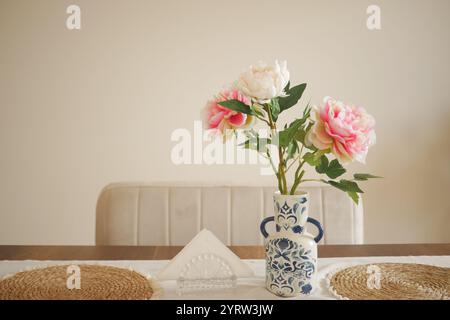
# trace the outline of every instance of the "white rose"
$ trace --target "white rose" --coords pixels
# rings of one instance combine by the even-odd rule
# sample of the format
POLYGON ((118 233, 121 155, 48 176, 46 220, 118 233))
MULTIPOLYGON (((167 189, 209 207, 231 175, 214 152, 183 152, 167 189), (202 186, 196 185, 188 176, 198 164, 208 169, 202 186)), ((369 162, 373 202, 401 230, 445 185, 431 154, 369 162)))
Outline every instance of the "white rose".
POLYGON ((237 82, 238 89, 246 95, 260 102, 264 102, 278 96, 284 95, 283 89, 284 89, 289 81, 289 72, 287 69, 287 62, 283 60, 280 64, 275 60, 275 66, 270 66, 263 62, 259 62, 256 66, 252 66, 245 72, 241 75, 237 82))

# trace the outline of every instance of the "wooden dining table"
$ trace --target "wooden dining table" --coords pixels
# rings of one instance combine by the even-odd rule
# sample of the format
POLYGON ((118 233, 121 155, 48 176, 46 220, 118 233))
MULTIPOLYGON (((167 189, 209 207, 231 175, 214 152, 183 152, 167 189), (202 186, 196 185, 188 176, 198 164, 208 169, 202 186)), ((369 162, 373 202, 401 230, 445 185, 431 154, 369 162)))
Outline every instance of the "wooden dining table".
MULTIPOLYGON (((182 248, 182 246, 31 246, 9 245, 2 245, 0 248, 0 260, 165 260, 172 259, 182 248)), ((318 252, 319 258, 342 257, 399 256, 429 256, 450 255, 450 244, 367 244, 365 245, 318 245, 318 252)), ((264 250, 263 246, 230 246, 229 248, 242 259, 264 259, 264 250)))

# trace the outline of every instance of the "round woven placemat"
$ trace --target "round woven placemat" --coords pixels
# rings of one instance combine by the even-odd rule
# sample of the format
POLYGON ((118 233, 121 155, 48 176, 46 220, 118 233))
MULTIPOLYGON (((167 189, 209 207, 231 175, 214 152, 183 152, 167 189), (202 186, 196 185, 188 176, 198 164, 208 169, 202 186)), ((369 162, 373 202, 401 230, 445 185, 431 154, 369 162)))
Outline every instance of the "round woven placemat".
POLYGON ((16 274, 4 277, 0 282, 0 300, 111 300, 135 300, 150 299, 155 291, 154 285, 150 279, 132 270, 109 266, 97 265, 78 265, 80 268, 80 289, 67 289, 67 281, 71 274, 67 272, 68 265, 60 265, 18 272, 16 274))
POLYGON ((393 263, 376 263, 374 264, 369 264, 347 267, 336 272, 330 273, 327 279, 330 291, 337 297, 342 299, 371 300, 375 299, 388 300, 429 299, 450 299, 450 268, 446 268, 429 265, 417 264, 393 263), (374 281, 375 269, 379 275, 380 282, 374 281))

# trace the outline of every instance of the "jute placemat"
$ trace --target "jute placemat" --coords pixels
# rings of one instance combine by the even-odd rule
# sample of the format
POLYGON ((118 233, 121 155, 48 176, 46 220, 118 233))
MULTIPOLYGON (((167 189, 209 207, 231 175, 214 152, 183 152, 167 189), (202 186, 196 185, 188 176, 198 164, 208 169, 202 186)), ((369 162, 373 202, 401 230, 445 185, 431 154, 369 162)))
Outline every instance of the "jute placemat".
POLYGON ((332 294, 337 297, 343 299, 370 300, 376 299, 389 300, 432 299, 450 299, 450 268, 446 268, 429 265, 419 264, 397 263, 377 263, 373 264, 358 265, 344 268, 332 273, 328 274, 327 281, 328 286, 332 294))
POLYGON ((158 289, 152 279, 130 269, 126 269, 102 265, 86 265, 80 264, 80 289, 74 288, 68 289, 67 282, 68 278, 71 274, 67 271, 69 265, 63 265, 32 269, 27 271, 22 271, 15 274, 4 277, 0 282, 0 300, 103 300, 135 300, 150 299, 158 289))

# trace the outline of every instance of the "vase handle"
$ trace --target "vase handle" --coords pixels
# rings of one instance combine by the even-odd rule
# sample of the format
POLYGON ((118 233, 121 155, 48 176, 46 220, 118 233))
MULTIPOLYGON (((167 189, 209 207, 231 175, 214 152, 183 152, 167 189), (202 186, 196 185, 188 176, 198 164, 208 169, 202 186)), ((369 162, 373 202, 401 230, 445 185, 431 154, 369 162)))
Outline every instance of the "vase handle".
POLYGON ((271 217, 267 217, 264 219, 263 220, 260 225, 260 230, 264 238, 267 238, 269 235, 266 230, 266 225, 268 222, 275 221, 274 218, 274 216, 269 216, 271 217))
MULTIPOLYGON (((308 217, 307 222, 308 222, 314 225, 318 230, 318 234, 314 239, 314 240, 317 244, 322 238, 324 234, 323 228, 318 220, 308 217)), ((260 230, 264 238, 267 238, 269 235, 267 231, 266 230, 266 224, 275 220, 274 216, 269 216, 271 217, 267 217, 261 222, 260 229, 260 230)))
POLYGON ((317 227, 318 231, 318 235, 314 238, 314 241, 317 243, 322 239, 324 232, 322 227, 319 221, 315 219, 308 217, 307 222, 308 222, 312 224, 317 227))

